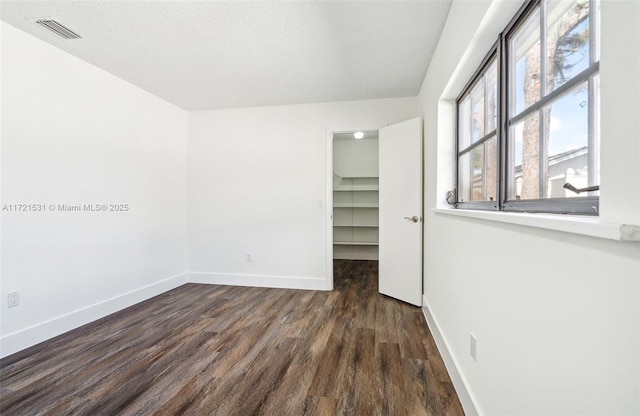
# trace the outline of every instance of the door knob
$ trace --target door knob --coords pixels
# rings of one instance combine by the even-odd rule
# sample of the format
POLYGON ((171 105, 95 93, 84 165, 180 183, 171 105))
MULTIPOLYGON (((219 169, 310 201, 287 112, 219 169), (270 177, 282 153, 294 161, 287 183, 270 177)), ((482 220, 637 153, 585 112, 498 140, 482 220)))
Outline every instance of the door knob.
POLYGON ((411 221, 415 223, 417 223, 419 221, 419 217, 414 215, 413 217, 405 217, 403 218, 411 221))

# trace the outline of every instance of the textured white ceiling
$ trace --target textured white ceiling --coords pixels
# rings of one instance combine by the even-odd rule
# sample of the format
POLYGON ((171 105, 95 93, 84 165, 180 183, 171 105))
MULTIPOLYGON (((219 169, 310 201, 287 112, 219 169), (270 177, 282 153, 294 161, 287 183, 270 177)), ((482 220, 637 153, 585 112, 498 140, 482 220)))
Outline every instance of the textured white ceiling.
POLYGON ((187 110, 195 110, 414 96, 418 93, 448 12, 451 0, 408 1, 311 1, 307 2, 181 1, 3 1, 0 10, 2 20, 25 31, 187 110), (83 39, 69 40, 58 38, 30 21, 40 17, 51 17, 81 35, 83 39))

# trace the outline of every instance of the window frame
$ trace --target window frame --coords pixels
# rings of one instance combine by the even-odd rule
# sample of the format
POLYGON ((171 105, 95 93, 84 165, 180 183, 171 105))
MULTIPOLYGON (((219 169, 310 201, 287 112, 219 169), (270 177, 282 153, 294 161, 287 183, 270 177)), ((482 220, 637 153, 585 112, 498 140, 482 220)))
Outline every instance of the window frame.
MULTIPOLYGON (((456 99, 456 131, 455 138, 456 170, 455 177, 457 190, 460 182, 460 171, 459 167, 460 157, 464 154, 469 152, 476 147, 482 146, 495 135, 497 142, 497 164, 496 169, 497 173, 496 177, 496 198, 492 201, 488 200, 478 201, 459 201, 459 193, 456 197, 455 207, 459 208, 483 210, 500 210, 501 181, 501 158, 502 152, 500 148, 501 122, 501 80, 499 40, 494 43, 494 44, 462 91, 456 99), (497 94, 498 98, 496 111, 497 117, 496 128, 478 139, 475 143, 470 143, 465 149, 460 149, 460 139, 459 104, 466 96, 470 95, 473 89, 483 77, 493 63, 494 58, 496 63, 497 79, 497 94)), ((486 153, 484 156, 486 161, 486 153)))
MULTIPOLYGON (((599 46, 596 41, 596 36, 600 36, 597 8, 597 0, 587 0, 589 4, 589 29, 590 33, 589 42, 589 60, 588 67, 548 94, 541 86, 541 94, 538 101, 513 116, 510 113, 510 77, 516 77, 515 72, 510 71, 509 41, 536 10, 540 11, 540 42, 546 42, 546 0, 528 0, 521 7, 497 39, 455 101, 456 105, 455 155, 456 159, 455 182, 457 191, 454 206, 461 209, 488 210, 511 212, 548 213, 599 216, 599 195, 568 197, 563 198, 509 199, 510 181, 515 187, 515 179, 510 177, 510 155, 514 141, 510 134, 510 127, 532 115, 541 113, 544 108, 556 102, 581 84, 586 82, 588 86, 588 149, 595 149, 595 137, 598 133, 599 104, 595 92, 595 78, 599 76, 599 46), (460 150, 460 118, 459 110, 462 100, 468 95, 490 66, 495 57, 497 64, 497 93, 498 99, 496 112, 498 118, 495 133, 498 147, 496 201, 460 201, 459 195, 460 175, 460 161, 462 154, 460 150)), ((595 167, 600 154, 590 150, 588 154, 588 163, 590 171, 595 167)), ((468 152, 473 147, 488 140, 494 134, 487 134, 463 150, 468 152)), ((540 157, 540 164, 546 171, 547 157, 540 157)), ((546 73, 546 64, 542 58, 540 73, 546 73)), ((588 186, 599 185, 590 182, 588 186)))

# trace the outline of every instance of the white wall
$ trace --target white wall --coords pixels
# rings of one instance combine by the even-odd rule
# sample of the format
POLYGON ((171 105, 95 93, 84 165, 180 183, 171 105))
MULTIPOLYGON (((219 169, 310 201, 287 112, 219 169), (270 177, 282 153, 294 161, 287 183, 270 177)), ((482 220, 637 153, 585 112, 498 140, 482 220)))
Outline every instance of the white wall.
POLYGON ((379 143, 377 137, 373 138, 364 138, 359 140, 353 139, 334 139, 333 146, 333 171, 338 175, 342 177, 375 177, 379 176, 379 143))
MULTIPOLYGON (((455 159, 453 152, 455 98, 521 3, 512 1, 454 1, 444 32, 420 93, 420 103, 425 121, 425 246, 424 295, 428 315, 433 318, 432 326, 469 414, 502 415, 558 415, 562 414, 635 415, 640 414, 640 243, 615 241, 433 212, 434 208, 444 206, 445 191, 453 187, 455 159), (469 354, 469 333, 478 338, 478 360, 474 363, 469 354)), ((640 217, 640 82, 637 76, 640 71, 640 2, 605 1, 602 6, 602 176, 601 221, 638 225, 640 217)))
POLYGON ((396 99, 238 109, 189 113, 189 268, 191 281, 323 289, 331 288, 327 259, 327 214, 327 180, 331 178, 326 163, 331 131, 374 130, 386 125, 414 117, 417 113, 416 97, 396 99), (246 252, 252 252, 253 262, 245 262, 246 252))
POLYGON ((186 191, 187 113, 95 67, 2 22, 2 204, 103 204, 120 203, 129 205, 129 212, 43 212, 2 212, 2 273, 0 295, 2 355, 6 355, 184 283, 186 268, 186 191), (7 292, 20 291, 21 303, 19 307, 7 309, 7 292))

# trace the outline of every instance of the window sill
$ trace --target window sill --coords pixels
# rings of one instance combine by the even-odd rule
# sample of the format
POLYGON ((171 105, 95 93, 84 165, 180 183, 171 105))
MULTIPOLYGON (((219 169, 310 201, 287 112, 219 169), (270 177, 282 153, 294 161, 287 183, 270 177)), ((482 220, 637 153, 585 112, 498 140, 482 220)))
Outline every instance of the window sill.
POLYGON ((500 222, 545 229, 564 232, 617 241, 631 241, 640 242, 640 225, 635 225, 608 223, 601 222, 599 218, 593 217, 574 216, 555 214, 536 214, 456 209, 454 208, 434 208, 433 213, 500 222))

